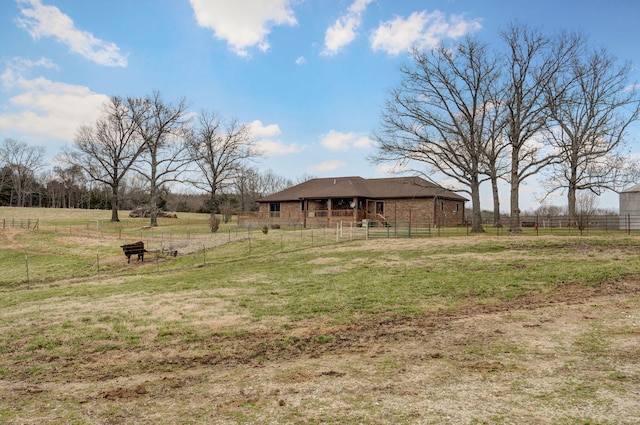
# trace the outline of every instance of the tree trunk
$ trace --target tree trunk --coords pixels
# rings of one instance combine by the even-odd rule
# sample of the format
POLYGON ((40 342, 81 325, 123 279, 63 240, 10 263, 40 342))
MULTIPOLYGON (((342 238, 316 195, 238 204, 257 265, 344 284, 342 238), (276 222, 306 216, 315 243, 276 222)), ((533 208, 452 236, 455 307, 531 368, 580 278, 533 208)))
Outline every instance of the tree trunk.
POLYGON ((112 195, 111 199, 112 207, 112 211, 111 222, 119 222, 118 211, 119 202, 118 199, 118 193, 119 191, 118 184, 113 184, 112 187, 112 195))
POLYGON ((157 170, 157 151, 153 150, 151 154, 152 158, 151 159, 150 190, 150 227, 158 227, 157 214, 157 200, 158 190, 157 183, 158 185, 157 170))
POLYGON ((576 187, 575 180, 571 179, 568 186, 568 219, 569 220, 568 225, 570 227, 574 227, 576 223, 576 202, 577 196, 576 191, 577 193, 576 187))
POLYGON ((217 206, 217 198, 215 192, 210 193, 210 229, 212 233, 216 233, 219 227, 219 223, 217 220, 216 214, 217 206))
POLYGON ((474 233, 483 233, 484 229, 482 225, 482 218, 480 202, 480 184, 477 178, 472 178, 471 184, 472 212, 472 227, 471 231, 474 233))
POLYGON ((492 175, 491 180, 493 200, 493 208, 494 212, 493 217, 494 227, 502 227, 500 212, 500 203, 498 185, 498 181, 497 177, 493 176, 492 175))
POLYGON ((521 233, 522 231, 520 224, 519 194, 519 186, 520 182, 518 174, 519 166, 519 149, 516 149, 513 145, 512 154, 512 162, 510 176, 510 214, 509 231, 515 233, 521 233))
POLYGON ((150 199, 150 227, 157 227, 158 225, 157 217, 158 213, 157 206, 157 189, 155 181, 151 182, 150 199))

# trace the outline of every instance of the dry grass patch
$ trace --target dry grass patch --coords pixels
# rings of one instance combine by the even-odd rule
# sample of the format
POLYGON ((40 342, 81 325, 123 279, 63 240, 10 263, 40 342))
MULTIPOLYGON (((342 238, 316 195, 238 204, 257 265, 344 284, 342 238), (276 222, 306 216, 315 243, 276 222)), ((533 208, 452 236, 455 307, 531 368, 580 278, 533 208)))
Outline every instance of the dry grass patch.
MULTIPOLYGON (((120 277, 64 279, 27 288, 7 288, 0 316, 0 422, 9 424, 38 423, 205 423, 238 424, 252 423, 481 424, 530 423, 534 424, 639 423, 640 356, 636 349, 640 340, 640 287, 633 260, 635 240, 610 249, 598 240, 586 245, 565 242, 565 249, 549 239, 532 239, 525 245, 471 238, 355 242, 305 251, 248 257, 242 246, 216 252, 224 261, 202 267, 187 257, 179 270, 154 272, 134 266, 118 271, 120 277), (624 273, 616 274, 618 258, 628 260, 624 273)), ((82 241, 70 238, 68 245, 82 241)))

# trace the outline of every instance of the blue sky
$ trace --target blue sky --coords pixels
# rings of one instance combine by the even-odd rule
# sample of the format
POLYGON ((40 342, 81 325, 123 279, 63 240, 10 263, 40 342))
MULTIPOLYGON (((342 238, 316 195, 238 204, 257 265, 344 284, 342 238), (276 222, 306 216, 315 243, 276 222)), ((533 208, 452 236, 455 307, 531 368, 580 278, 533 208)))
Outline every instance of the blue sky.
MULTIPOLYGON (((408 60, 407 48, 415 44, 428 48, 443 39, 452 42, 470 32, 498 48, 498 32, 514 19, 550 33, 562 29, 584 31, 594 43, 607 47, 617 57, 640 66, 640 1, 636 0, 439 0, 120 0, 98 1, 62 0, 2 0, 0 10, 0 139, 10 137, 47 147, 49 157, 58 154, 64 143, 71 143, 78 125, 94 122, 100 104, 109 96, 145 96, 158 89, 167 102, 187 97, 194 113, 207 109, 250 124, 259 145, 268 155, 255 165, 294 180, 304 174, 322 177, 359 175, 365 177, 385 176, 385 169, 367 161, 374 148, 371 136, 376 128, 387 91, 399 82, 398 67, 408 60)), ((538 185, 533 180, 522 188, 522 209, 535 208, 538 185)), ((640 153, 640 131, 635 125, 630 132, 633 153, 640 153)), ((603 207, 617 207, 617 198, 609 194, 599 204, 603 207)), ((492 207, 488 192, 482 199, 483 209, 492 207)), ((503 208, 508 210, 508 191, 502 191, 503 208)), ((640 69, 634 69, 634 81, 640 82, 640 69)))

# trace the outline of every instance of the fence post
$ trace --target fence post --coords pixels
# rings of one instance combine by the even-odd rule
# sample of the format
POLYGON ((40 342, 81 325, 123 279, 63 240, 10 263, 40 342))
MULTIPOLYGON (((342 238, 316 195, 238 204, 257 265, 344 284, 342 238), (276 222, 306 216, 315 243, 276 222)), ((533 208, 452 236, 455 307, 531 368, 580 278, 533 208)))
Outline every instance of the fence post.
POLYGON ((25 255, 26 276, 27 280, 27 286, 29 290, 30 285, 29 268, 28 259, 28 255, 25 255))

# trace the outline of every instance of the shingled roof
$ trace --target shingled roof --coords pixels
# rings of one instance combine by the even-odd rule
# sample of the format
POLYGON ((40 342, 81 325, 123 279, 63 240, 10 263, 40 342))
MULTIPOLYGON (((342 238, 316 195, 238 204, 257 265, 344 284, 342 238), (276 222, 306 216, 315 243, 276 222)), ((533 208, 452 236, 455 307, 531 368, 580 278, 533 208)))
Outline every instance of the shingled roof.
POLYGON ((348 198, 357 197, 376 199, 421 198, 430 198, 437 197, 450 200, 467 201, 467 199, 447 189, 418 177, 406 177, 365 179, 360 176, 348 177, 322 178, 312 179, 279 192, 260 199, 259 202, 271 202, 294 201, 306 199, 348 198))

